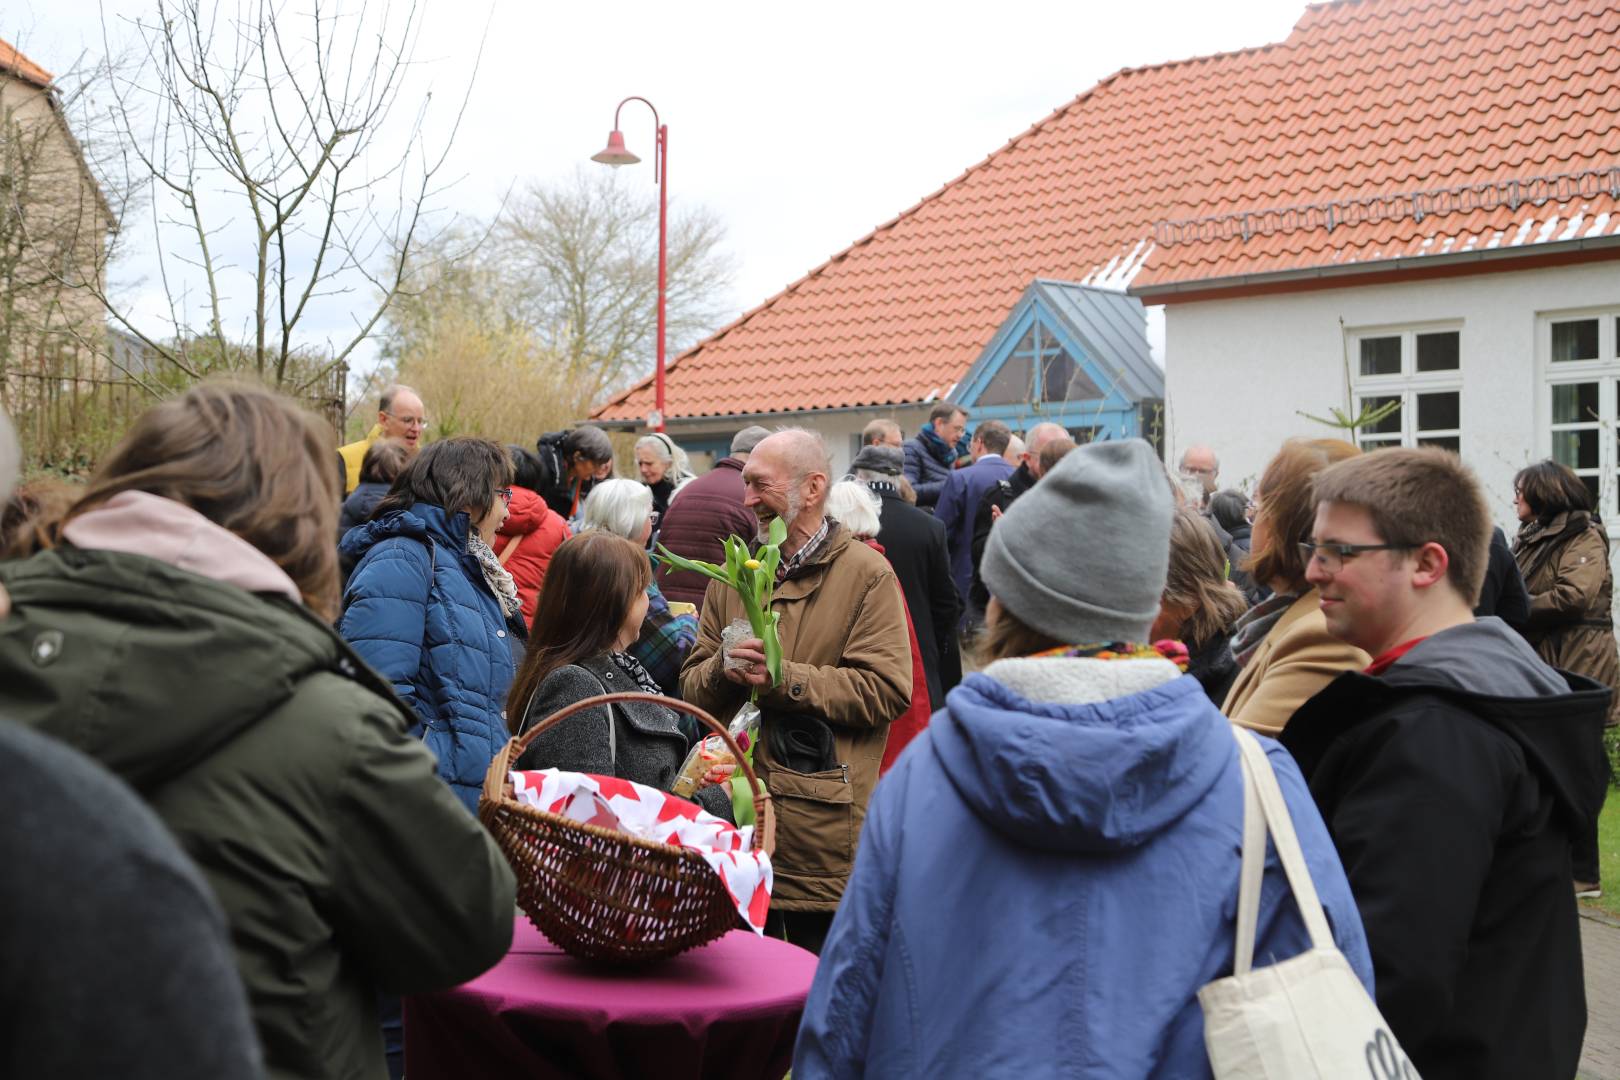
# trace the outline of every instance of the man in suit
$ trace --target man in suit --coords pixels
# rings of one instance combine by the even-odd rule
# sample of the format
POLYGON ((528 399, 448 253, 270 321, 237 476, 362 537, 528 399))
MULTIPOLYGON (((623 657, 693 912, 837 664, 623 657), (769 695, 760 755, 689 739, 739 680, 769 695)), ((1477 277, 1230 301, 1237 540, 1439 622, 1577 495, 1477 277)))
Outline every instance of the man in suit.
POLYGON ((899 490, 903 467, 903 455, 897 447, 874 445, 863 448, 852 463, 852 475, 880 497, 881 543, 903 591, 912 618, 925 671, 930 702, 942 709, 944 694, 961 680, 961 666, 953 632, 961 612, 961 602, 951 578, 944 526, 932 516, 904 501, 899 490))
POLYGON ((1023 450, 1014 456, 1020 462, 1011 475, 999 481, 980 499, 975 512, 971 545, 973 572, 969 594, 966 599, 973 622, 982 622, 989 595, 980 578, 979 567, 997 511, 1005 512, 1017 498, 1034 485, 1042 474, 1041 451, 1051 440, 1068 437, 1068 432, 1059 424, 1050 421, 1039 423, 1028 431, 1023 450))
MULTIPOLYGON (((1014 467, 1003 455, 1008 449, 1012 436, 1007 426, 999 420, 986 420, 978 426, 971 443, 972 466, 955 471, 947 480, 935 509, 935 516, 945 527, 951 563, 951 574, 959 596, 966 597, 969 593, 974 570, 972 543, 976 510, 986 493, 1015 472, 1014 467)), ((974 624, 967 618, 960 623, 964 632, 969 632, 974 624)))

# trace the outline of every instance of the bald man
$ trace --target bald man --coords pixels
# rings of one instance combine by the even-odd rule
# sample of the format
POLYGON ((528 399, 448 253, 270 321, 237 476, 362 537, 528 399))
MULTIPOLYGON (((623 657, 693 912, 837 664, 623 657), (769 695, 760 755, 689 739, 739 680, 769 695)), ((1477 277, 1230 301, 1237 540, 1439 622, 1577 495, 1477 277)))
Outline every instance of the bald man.
POLYGON ((1041 422, 1026 432, 1022 450, 1017 456, 1018 468, 984 493, 976 509, 971 549, 973 572, 969 593, 965 599, 967 610, 966 623, 975 626, 982 623, 989 596, 979 576, 979 567, 998 508, 1002 514, 1022 494, 1034 485, 1041 476, 1040 453, 1046 445, 1056 439, 1069 437, 1067 430, 1055 422, 1041 422))
POLYGON ((428 426, 424 405, 419 395, 410 387, 396 384, 387 388, 380 397, 377 422, 364 439, 340 447, 337 452, 343 463, 345 475, 345 495, 352 493, 359 484, 361 468, 367 451, 373 443, 385 438, 398 439, 412 455, 419 449, 428 426))
POLYGON ((788 527, 772 603, 785 651, 779 684, 772 687, 761 640, 745 640, 724 652, 720 640, 725 627, 746 615, 736 590, 714 581, 705 596, 697 641, 681 671, 681 691, 685 700, 720 717, 731 717, 757 688, 763 719, 753 765, 776 800, 777 848, 772 860, 776 877, 767 932, 818 952, 849 877, 858 833, 878 774, 891 720, 906 710, 912 696, 912 662, 901 590, 887 559, 824 515, 830 467, 821 437, 807 431, 786 429, 758 443, 744 467, 745 508, 755 515, 762 538, 778 518, 788 527))

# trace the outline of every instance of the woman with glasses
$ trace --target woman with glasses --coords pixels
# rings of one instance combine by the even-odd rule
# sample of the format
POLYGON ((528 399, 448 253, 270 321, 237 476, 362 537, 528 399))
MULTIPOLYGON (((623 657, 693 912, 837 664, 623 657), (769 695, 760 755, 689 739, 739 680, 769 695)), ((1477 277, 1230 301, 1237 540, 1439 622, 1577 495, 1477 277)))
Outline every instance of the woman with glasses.
MULTIPOLYGON (((691 605, 683 605, 680 613, 673 610, 654 579, 650 577, 645 587, 648 604, 638 638, 625 649, 670 696, 679 696, 679 672, 683 661, 695 643, 697 634, 697 615, 691 605)), ((626 539, 646 550, 655 531, 658 514, 652 508, 653 494, 646 485, 618 477, 598 484, 586 500, 579 533, 606 532, 626 539)))
POLYGON ((521 604, 513 581, 489 546, 507 515, 513 466, 504 446, 489 440, 459 436, 437 442, 422 450, 401 474, 369 522, 348 532, 341 550, 359 561, 344 590, 339 631, 371 666, 389 680, 421 721, 415 730, 436 754, 439 773, 470 811, 475 811, 486 768, 507 735, 504 704, 522 648, 521 604))
POLYGON ((1336 439, 1289 440, 1265 468, 1255 494, 1250 556, 1245 567, 1254 583, 1270 589, 1273 595, 1250 608, 1236 623, 1230 647, 1240 669, 1221 710, 1236 723, 1270 736, 1280 733, 1297 708, 1344 671, 1364 668, 1371 660, 1366 653, 1330 635, 1321 611, 1318 591, 1306 581, 1307 551, 1300 546, 1310 540, 1317 507, 1311 489, 1316 475, 1330 465, 1360 453, 1352 444, 1336 439))
MULTIPOLYGON (((1591 493, 1571 469, 1554 461, 1548 459, 1521 470, 1514 479, 1515 510, 1522 525, 1514 542, 1514 553, 1530 598, 1530 614, 1524 635, 1540 657, 1553 667, 1590 677, 1611 688, 1620 688, 1620 664, 1612 622, 1612 575, 1609 557, 1609 539, 1602 523, 1596 518, 1591 493)), ((1572 846, 1572 866, 1576 895, 1587 898, 1601 896, 1596 824, 1572 846)), ((1620 724, 1620 696, 1612 699, 1606 725, 1620 724)))

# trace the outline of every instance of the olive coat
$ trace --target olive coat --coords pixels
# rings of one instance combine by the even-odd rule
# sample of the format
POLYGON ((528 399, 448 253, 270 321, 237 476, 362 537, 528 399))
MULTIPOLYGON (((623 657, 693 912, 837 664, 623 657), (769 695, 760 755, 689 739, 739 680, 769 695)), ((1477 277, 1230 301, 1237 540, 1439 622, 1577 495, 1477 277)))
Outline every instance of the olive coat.
MULTIPOLYGON (((1558 514, 1546 522, 1534 520, 1523 525, 1514 543, 1514 553, 1530 596, 1530 616, 1524 634, 1541 658, 1555 668, 1587 676, 1611 688, 1620 690, 1620 660, 1612 623, 1612 576, 1609 559, 1609 541, 1603 525, 1584 510, 1558 514)), ((1611 702, 1606 725, 1620 725, 1620 694, 1611 702)))

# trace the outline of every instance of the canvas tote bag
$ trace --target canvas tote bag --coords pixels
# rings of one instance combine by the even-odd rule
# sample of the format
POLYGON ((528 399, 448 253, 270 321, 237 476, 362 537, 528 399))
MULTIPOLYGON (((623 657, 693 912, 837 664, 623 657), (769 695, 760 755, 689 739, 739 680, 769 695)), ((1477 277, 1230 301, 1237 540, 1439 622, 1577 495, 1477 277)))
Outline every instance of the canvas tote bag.
POLYGON ((1233 975, 1207 984, 1198 993, 1205 1020, 1205 1042, 1215 1078, 1227 1080, 1420 1080, 1343 954, 1336 948, 1280 789, 1264 750, 1250 732, 1234 726, 1244 778, 1244 826, 1233 975), (1268 829, 1308 932, 1312 947, 1301 955, 1264 968, 1252 967, 1268 829))

